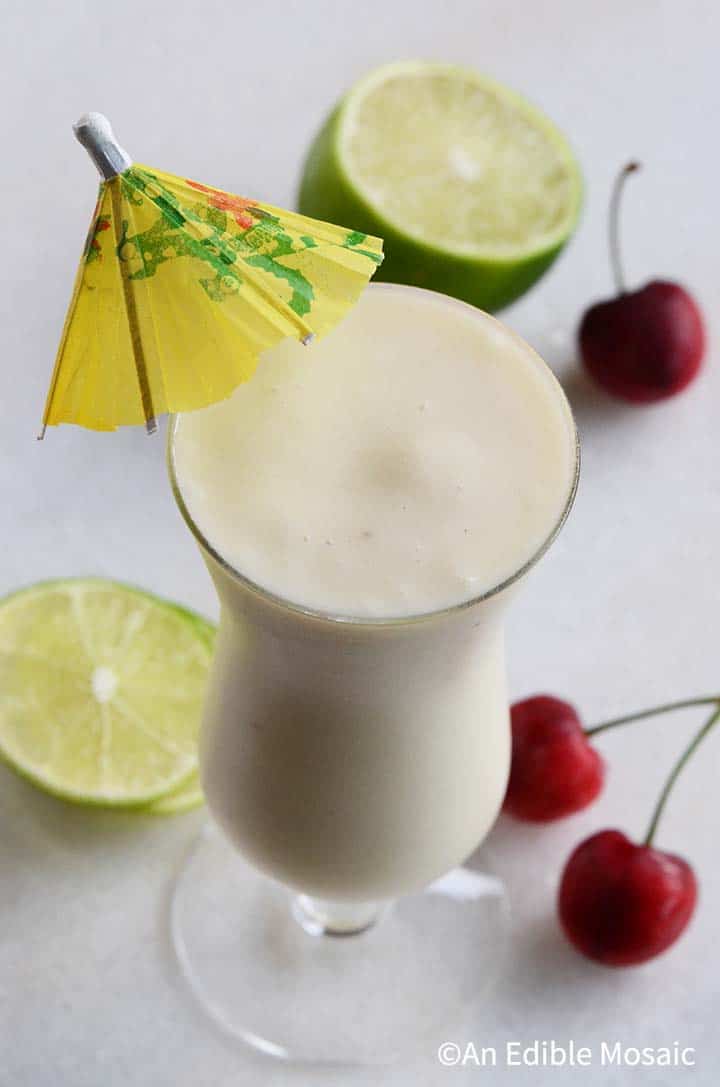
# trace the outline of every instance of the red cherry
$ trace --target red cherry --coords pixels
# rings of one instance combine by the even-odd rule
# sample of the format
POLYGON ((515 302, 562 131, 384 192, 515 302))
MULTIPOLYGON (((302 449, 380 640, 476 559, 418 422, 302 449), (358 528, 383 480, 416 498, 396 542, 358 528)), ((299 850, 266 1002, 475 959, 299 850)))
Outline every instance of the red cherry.
POLYGON ((618 231, 619 198, 626 176, 638 169, 638 163, 630 163, 619 175, 612 195, 610 211, 610 248, 618 294, 615 298, 595 304, 584 314, 579 331, 579 346, 584 365, 595 380, 611 394, 634 403, 648 403, 672 396, 687 386, 698 373, 705 349, 705 335, 702 315, 697 304, 687 290, 675 282, 655 280, 635 291, 626 291, 619 258, 618 231))
POLYGON ((689 923, 697 902, 697 883, 692 868, 680 857, 659 851, 648 845, 635 845, 619 830, 604 830, 583 841, 570 856, 561 878, 558 899, 559 916, 566 935, 576 948, 589 958, 609 966, 635 965, 659 955, 676 941, 689 923))
POLYGON ((537 822, 554 820, 581 810, 590 804, 601 791, 604 778, 604 761, 585 736, 581 722, 573 705, 548 695, 538 695, 514 704, 511 708, 512 750, 511 770, 503 807, 505 811, 520 819, 537 822))
POLYGON ((622 399, 636 403, 647 403, 670 397, 688 385, 698 373, 704 352, 704 332, 701 313, 687 290, 675 283, 656 279, 637 291, 622 293, 614 299, 596 304, 587 311, 582 321, 579 334, 582 357, 587 370, 606 391, 622 399))

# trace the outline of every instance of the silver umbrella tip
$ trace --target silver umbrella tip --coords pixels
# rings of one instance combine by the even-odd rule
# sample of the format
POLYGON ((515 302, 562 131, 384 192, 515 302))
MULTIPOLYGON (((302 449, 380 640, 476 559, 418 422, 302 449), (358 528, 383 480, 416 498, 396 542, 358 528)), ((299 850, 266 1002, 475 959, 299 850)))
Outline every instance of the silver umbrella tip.
POLYGON ((73 125, 73 132, 80 143, 85 147, 103 178, 109 180, 128 169, 132 164, 131 158, 118 144, 109 121, 106 116, 98 112, 89 112, 82 115, 73 125))

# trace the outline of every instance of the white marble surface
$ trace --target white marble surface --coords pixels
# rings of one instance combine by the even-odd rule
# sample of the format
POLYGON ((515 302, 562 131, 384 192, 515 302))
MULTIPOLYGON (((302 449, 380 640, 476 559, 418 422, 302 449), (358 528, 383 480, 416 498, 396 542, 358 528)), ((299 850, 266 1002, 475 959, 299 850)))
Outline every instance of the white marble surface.
MULTIPOLYGON (((90 573, 130 579, 213 613, 211 585, 173 507, 164 474, 162 442, 137 432, 101 437, 65 427, 40 446, 34 438, 76 261, 93 202, 95 180, 69 124, 87 108, 107 111, 121 140, 142 160, 282 204, 292 202, 301 155, 324 112, 347 83, 378 62, 420 54, 478 65, 534 97, 569 132, 586 171, 588 204, 578 236, 551 275, 506 319, 538 346, 568 385, 584 441, 583 477, 577 506, 561 541, 528 584, 510 622, 508 642, 513 696, 548 688, 577 700, 589 721, 665 699, 719 688, 720 597, 716 555, 720 544, 719 359, 713 349, 701 379, 678 400, 645 410, 624 410, 588 388, 573 365, 573 330, 584 306, 609 288, 603 213, 613 172, 630 155, 648 165, 627 194, 624 237, 631 280, 660 274, 684 279, 695 288, 716 331, 720 306, 717 248, 718 113, 717 44, 720 20, 713 1, 511 0, 245 2, 46 3, 4 0, 0 43, 3 167, 1 474, 2 591, 47 576, 90 573)), ((200 812, 162 822, 90 812, 56 803, 0 770, 0 1084, 4 1087, 212 1087, 386 1084, 391 1087, 480 1082, 478 1069, 440 1069, 431 1039, 416 1060, 384 1073, 308 1073, 255 1057, 219 1036, 196 1010, 177 978, 167 943, 166 914, 169 879, 203 817, 200 812)), ((500 822, 490 842, 515 899, 516 925, 512 963, 491 1010, 457 1025, 454 1041, 501 1046, 506 1039, 556 1038, 597 1047, 603 1038, 640 1046, 680 1043, 698 1048, 695 1070, 486 1070, 484 1082, 697 1083, 716 1083, 720 885, 717 857, 719 736, 708 743, 678 786, 662 828, 659 844, 687 855, 699 872, 703 892, 697 917, 683 941, 664 958, 635 971, 613 972, 594 967, 571 952, 558 935, 552 903, 560 867, 571 846, 590 831, 612 824, 640 834, 664 774, 694 722, 689 713, 602 740, 613 770, 601 801, 580 817, 543 830, 500 822)))

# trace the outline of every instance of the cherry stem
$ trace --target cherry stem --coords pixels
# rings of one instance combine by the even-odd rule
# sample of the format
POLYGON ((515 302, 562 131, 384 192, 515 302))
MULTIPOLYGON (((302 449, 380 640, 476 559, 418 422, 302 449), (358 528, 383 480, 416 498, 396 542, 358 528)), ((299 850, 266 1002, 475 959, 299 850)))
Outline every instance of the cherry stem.
POLYGON ((678 760, 670 774, 663 788, 656 806, 644 841, 644 845, 651 846, 661 817, 673 786, 682 770, 692 755, 720 718, 720 706, 719 704, 709 718, 695 735, 678 760))
POLYGON ((608 230, 610 260, 613 276, 618 294, 627 293, 620 252, 619 231, 619 213, 621 196, 627 177, 641 168, 640 163, 631 160, 621 171, 615 181, 611 196, 609 209, 608 230))
POLYGON ((708 705, 712 705, 720 708, 720 695, 713 695, 672 702, 654 707, 610 720, 584 730, 586 736, 593 736, 609 729, 649 717, 687 708, 708 705))

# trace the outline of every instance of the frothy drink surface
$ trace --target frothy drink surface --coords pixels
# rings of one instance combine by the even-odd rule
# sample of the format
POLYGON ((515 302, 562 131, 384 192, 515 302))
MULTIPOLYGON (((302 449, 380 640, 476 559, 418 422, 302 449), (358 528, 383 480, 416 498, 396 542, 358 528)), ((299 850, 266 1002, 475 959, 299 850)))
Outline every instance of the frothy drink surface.
POLYGON ((552 374, 530 348, 500 324, 476 310, 434 294, 372 286, 338 327, 310 348, 288 340, 262 357, 255 376, 224 402, 179 418, 174 447, 176 475, 189 513, 213 548, 242 576, 283 599, 314 610, 355 617, 399 617, 438 610, 480 596, 513 575, 537 552, 557 524, 567 501, 575 466, 575 433, 567 403, 552 374))

